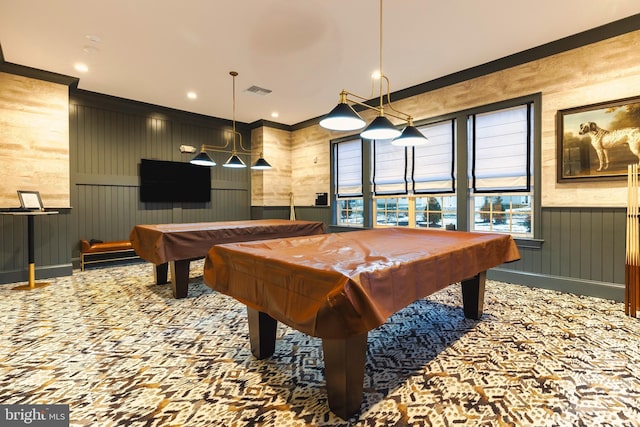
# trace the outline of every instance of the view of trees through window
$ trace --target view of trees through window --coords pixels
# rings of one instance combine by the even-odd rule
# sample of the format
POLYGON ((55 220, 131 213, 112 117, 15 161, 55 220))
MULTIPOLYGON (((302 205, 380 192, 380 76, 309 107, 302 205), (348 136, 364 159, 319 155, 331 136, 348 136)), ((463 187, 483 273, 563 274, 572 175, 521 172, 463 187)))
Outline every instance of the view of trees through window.
POLYGON ((480 196, 474 197, 474 229, 480 231, 494 231, 511 233, 521 235, 526 235, 532 232, 532 214, 531 197, 528 195, 493 195, 491 196, 480 196))

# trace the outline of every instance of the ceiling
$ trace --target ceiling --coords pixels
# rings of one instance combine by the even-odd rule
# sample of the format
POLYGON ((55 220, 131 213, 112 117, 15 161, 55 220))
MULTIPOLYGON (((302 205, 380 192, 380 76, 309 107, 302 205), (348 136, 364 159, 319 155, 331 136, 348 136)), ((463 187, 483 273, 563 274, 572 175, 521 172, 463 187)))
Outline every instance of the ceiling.
MULTIPOLYGON (((367 98, 373 98, 371 75, 380 65, 380 2, 373 0, 245 0, 237 1, 193 0, 176 1, 162 0, 0 0, 0 44, 5 61, 79 78, 78 88, 101 93, 227 119, 233 118, 232 70, 240 73, 236 78, 236 120, 249 123, 262 119, 291 125, 326 114, 337 103, 340 90, 345 89, 367 98), (273 91, 266 96, 246 91, 252 85, 273 91), (77 72, 73 66, 80 61, 88 66, 88 72, 77 72), (189 91, 197 92, 197 99, 186 98, 189 91)), ((450 0, 387 0, 383 6, 383 70, 390 80, 392 92, 491 61, 623 18, 640 13, 640 0, 450 0)))

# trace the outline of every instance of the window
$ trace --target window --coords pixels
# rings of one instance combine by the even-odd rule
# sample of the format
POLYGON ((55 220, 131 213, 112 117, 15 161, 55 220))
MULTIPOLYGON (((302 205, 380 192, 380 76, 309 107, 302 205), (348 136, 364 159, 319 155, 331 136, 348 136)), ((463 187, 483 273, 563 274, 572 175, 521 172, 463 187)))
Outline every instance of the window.
POLYGON ((468 122, 470 126, 469 133, 471 140, 471 170, 472 188, 474 192, 507 191, 529 191, 531 184, 531 106, 529 104, 481 114, 471 115, 468 122))
POLYGON ((359 139, 336 143, 335 146, 336 186, 338 197, 362 196, 362 158, 361 141, 359 139))
POLYGON ((533 117, 532 102, 523 105, 477 114, 470 115, 468 121, 468 132, 470 152, 470 204, 471 219, 470 230, 475 231, 503 232, 525 237, 532 237, 533 196, 532 187, 532 125, 533 117))
POLYGON ((342 198, 338 199, 338 215, 337 224, 344 226, 358 226, 362 227, 364 225, 363 198, 342 198))
POLYGON ((341 142, 334 144, 334 159, 335 181, 336 204, 337 208, 336 213, 336 225, 355 226, 363 227, 364 223, 364 209, 362 177, 363 164, 362 149, 362 143, 360 139, 355 139, 341 142))
POLYGON ((416 197, 415 202, 415 221, 417 227, 457 229, 457 202, 455 196, 447 195, 433 195, 426 197, 416 197))
POLYGON ((426 136, 429 142, 423 145, 413 147, 412 180, 414 193, 438 193, 455 192, 454 134, 455 120, 448 120, 443 122, 419 127, 420 132, 426 136))
POLYGON ((408 189, 407 180, 407 150, 405 147, 392 145, 390 140, 381 140, 379 141, 373 141, 373 175, 372 179, 373 185, 373 190, 376 195, 391 194, 407 194, 408 189))
POLYGON ((372 141, 373 159, 372 184, 374 195, 374 226, 443 227, 456 228, 456 197, 442 194, 455 192, 454 183, 454 136, 455 120, 448 120, 417 127, 429 139, 427 144, 414 147, 401 147, 392 145, 390 140, 372 141), (431 194, 425 198, 423 194, 431 194))
POLYGON ((380 197, 375 199, 375 218, 376 216, 375 226, 413 226, 410 223, 410 205, 408 197, 380 197))
POLYGON ((525 236, 530 235, 532 231, 532 211, 531 198, 529 194, 517 195, 508 193, 488 196, 475 196, 472 201, 473 219, 474 230, 481 231, 502 232, 525 236))
POLYGON ((428 144, 412 147, 393 146, 390 140, 372 141, 349 138, 334 144, 335 161, 333 173, 336 224, 363 227, 388 227, 392 226, 500 232, 523 238, 537 238, 541 233, 536 228, 536 219, 540 212, 539 177, 535 172, 540 170, 540 123, 541 94, 535 94, 453 113, 416 124, 417 128, 428 138, 428 144))

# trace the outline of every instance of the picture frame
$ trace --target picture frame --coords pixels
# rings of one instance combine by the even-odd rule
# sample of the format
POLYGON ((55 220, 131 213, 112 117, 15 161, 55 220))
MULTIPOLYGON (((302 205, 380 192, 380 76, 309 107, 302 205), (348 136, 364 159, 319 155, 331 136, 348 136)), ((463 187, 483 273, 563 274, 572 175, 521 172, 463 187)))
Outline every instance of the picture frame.
POLYGON ((625 180, 629 164, 640 162, 640 96, 633 97, 561 110, 557 111, 557 183, 564 183, 584 181, 625 180))
POLYGON ((43 205, 39 191, 25 191, 19 190, 17 191, 20 202, 20 207, 25 209, 38 210, 42 211, 44 209, 43 205))

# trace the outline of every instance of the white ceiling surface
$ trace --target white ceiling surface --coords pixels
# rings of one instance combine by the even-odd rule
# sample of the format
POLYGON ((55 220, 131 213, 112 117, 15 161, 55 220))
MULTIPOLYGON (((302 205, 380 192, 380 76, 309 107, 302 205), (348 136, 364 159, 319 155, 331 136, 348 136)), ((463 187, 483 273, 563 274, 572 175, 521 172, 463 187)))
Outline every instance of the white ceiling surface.
MULTIPOLYGON (((340 90, 345 89, 370 99, 371 73, 379 68, 379 2, 375 0, 101 0, 0 0, 0 44, 6 61, 79 78, 78 88, 110 95, 222 118, 232 119, 232 80, 228 71, 236 70, 236 120, 249 123, 263 119, 291 125, 326 114, 337 103, 340 90), (273 91, 263 96, 244 91, 253 84, 273 91), (90 68, 86 74, 74 70, 75 62, 85 62, 90 68), (196 91, 199 97, 192 101, 185 96, 188 91, 196 91), (86 35, 98 36, 100 41, 91 41, 86 35), (272 111, 279 111, 279 117, 271 118, 272 111)), ((383 71, 390 79, 392 92, 491 61, 623 18, 640 13, 640 0, 386 0, 383 6, 383 71)))

